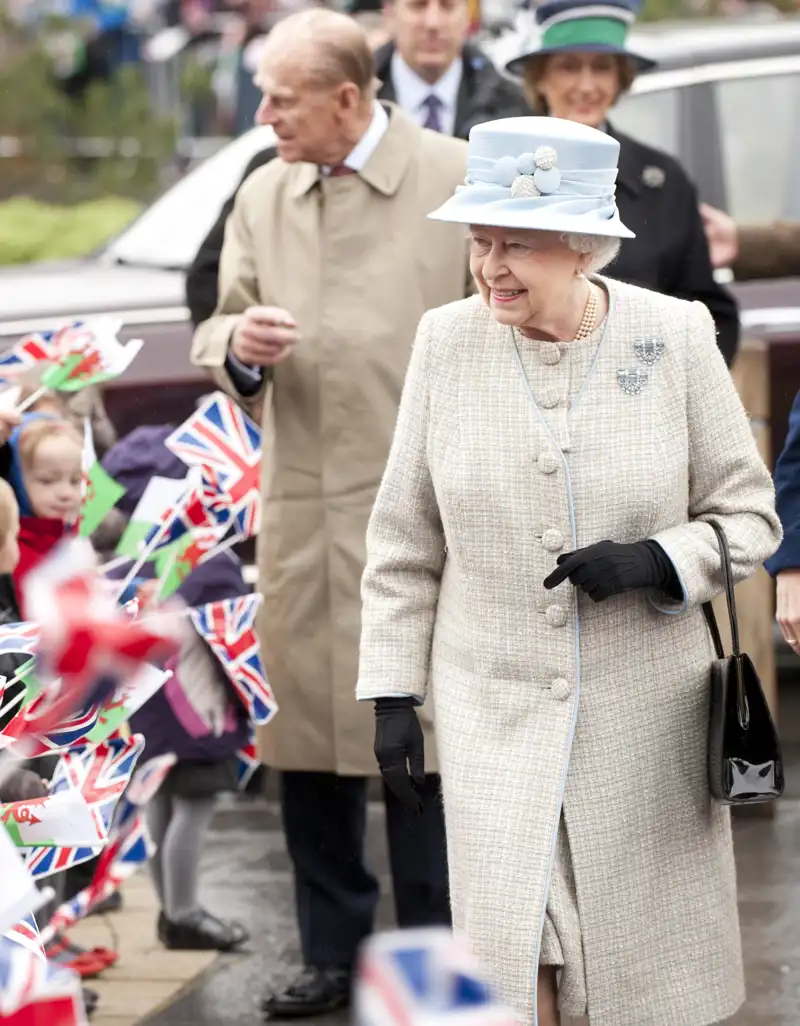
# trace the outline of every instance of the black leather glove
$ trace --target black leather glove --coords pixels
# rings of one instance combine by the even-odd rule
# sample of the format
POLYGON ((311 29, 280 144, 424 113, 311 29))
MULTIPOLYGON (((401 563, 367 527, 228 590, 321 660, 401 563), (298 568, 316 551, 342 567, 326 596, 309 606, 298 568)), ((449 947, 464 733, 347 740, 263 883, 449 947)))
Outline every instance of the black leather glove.
POLYGON ((629 544, 621 544, 606 540, 558 557, 556 570, 545 579, 544 588, 552 589, 568 578, 573 585, 580 588, 596 603, 615 595, 632 590, 657 587, 676 599, 682 598, 682 590, 672 563, 658 543, 650 540, 629 544))
POLYGON ((380 698, 375 701, 376 728, 374 751, 385 784, 411 813, 417 814, 421 811, 422 802, 416 787, 423 787, 425 779, 423 734, 417 716, 413 697, 380 698))

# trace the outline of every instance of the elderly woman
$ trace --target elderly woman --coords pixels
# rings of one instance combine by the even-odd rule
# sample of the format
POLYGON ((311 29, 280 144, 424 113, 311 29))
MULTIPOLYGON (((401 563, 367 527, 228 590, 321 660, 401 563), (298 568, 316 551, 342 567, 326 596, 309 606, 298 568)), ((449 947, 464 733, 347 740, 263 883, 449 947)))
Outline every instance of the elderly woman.
POLYGON ((620 144, 607 134, 561 119, 531 117, 490 122, 470 134, 467 182, 432 218, 471 226, 471 267, 480 295, 425 314, 419 326, 390 457, 369 526, 358 698, 376 702, 376 754, 387 784, 412 807, 415 780, 423 780, 424 765, 415 707, 433 696, 445 805, 454 921, 525 1021, 554 1026, 561 1010, 599 1026, 701 1026, 730 1017, 744 998, 730 814, 707 793, 706 750, 711 645, 700 606, 723 587, 712 518, 725 527, 737 580, 753 572, 781 540, 772 485, 716 342, 707 308, 598 276, 629 232, 617 214, 614 183, 620 144))
POLYGON ((610 273, 616 278, 681 298, 703 301, 716 322, 719 346, 729 366, 736 352, 739 330, 737 308, 732 296, 715 281, 695 189, 681 166, 672 157, 616 131, 608 122, 609 112, 621 94, 628 90, 639 71, 652 67, 654 62, 626 50, 626 38, 635 10, 628 0, 603 0, 599 5, 585 0, 547 0, 535 9, 541 32, 540 47, 509 62, 507 71, 524 77, 525 90, 534 113, 566 118, 607 132, 620 142, 618 205, 623 222, 635 232, 637 238, 625 241, 610 273))

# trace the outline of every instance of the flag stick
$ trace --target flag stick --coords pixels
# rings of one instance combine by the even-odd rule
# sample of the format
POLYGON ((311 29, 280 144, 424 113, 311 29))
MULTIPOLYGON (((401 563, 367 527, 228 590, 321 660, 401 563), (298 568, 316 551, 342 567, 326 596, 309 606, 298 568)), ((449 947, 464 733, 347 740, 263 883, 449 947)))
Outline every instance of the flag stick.
POLYGON ((16 408, 16 412, 21 413, 23 412, 32 406, 50 390, 46 386, 42 386, 35 391, 19 404, 16 408))
POLYGON ((122 566, 133 561, 135 557, 128 555, 121 555, 100 566, 99 569, 101 573, 106 574, 121 567, 122 566))
MULTIPOLYGON (((8 712, 15 706, 22 702, 26 696, 26 691, 22 690, 16 695, 5 705, 0 708, 0 718, 8 712)), ((20 678, 16 677, 11 679, 8 683, 12 683, 20 678)))
POLYGON ((122 582, 116 594, 116 601, 123 594, 140 569, 155 550, 162 539, 171 523, 170 519, 167 519, 161 526, 158 532, 138 556, 122 582))

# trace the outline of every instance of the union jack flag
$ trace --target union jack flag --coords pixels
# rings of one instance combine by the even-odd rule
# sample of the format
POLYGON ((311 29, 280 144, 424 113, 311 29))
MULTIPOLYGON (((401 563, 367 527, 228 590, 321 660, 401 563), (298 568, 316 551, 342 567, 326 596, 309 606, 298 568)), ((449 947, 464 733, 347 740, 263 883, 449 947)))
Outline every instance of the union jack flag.
MULTIPOLYGON (((153 526, 144 538, 144 546, 155 550, 173 543, 186 534, 201 529, 219 528, 223 522, 207 504, 209 488, 208 482, 203 480, 200 474, 190 473, 187 478, 189 484, 186 492, 176 506, 167 509, 160 523, 153 526)), ((226 520, 231 514, 226 510, 226 520)))
POLYGON ((82 747, 65 753, 56 766, 50 785, 50 793, 54 794, 72 788, 79 790, 91 810, 101 836, 108 837, 115 808, 129 782, 146 741, 142 735, 132 735, 127 738, 112 738, 94 748, 82 747))
POLYGON ((40 957, 8 938, 0 937, 0 1021, 6 1026, 86 1026, 85 1006, 82 998, 81 981, 77 973, 40 957))
POLYGON ((25 336, 21 339, 10 349, 0 356, 0 380, 9 381, 18 378, 29 370, 36 364, 42 362, 51 362, 56 358, 57 348, 57 339, 61 332, 46 331, 25 336))
POLYGON ((500 1003, 480 966, 450 931, 442 928, 397 931, 372 937, 365 944, 360 955, 355 988, 355 1026, 493 1026, 515 1026, 519 1021, 510 1008, 500 1003))
POLYGON ((248 743, 236 753, 236 767, 237 783, 239 790, 244 790, 261 764, 258 754, 255 733, 251 724, 248 743))
POLYGON ((6 938, 24 947, 29 951, 43 959, 46 957, 36 920, 33 914, 29 914, 17 923, 4 934, 6 938))
POLYGON ((33 655, 37 649, 40 633, 39 625, 31 622, 20 622, 0 626, 0 654, 17 653, 33 655))
POLYGON ((190 615, 196 630, 204 638, 220 661, 253 722, 257 724, 265 724, 272 718, 278 707, 270 688, 261 658, 259 641, 254 626, 256 614, 261 597, 257 595, 247 595, 239 598, 223 600, 190 610, 190 615))
POLYGON ((77 848, 61 847, 18 849, 25 856, 25 866, 33 879, 39 880, 81 864, 94 858, 101 852, 101 846, 95 847, 77 848))
POLYGON ((216 474, 215 485, 226 495, 236 514, 250 507, 254 509, 244 518, 257 521, 260 496, 261 432, 231 399, 220 392, 216 392, 165 441, 165 445, 189 466, 200 466, 216 474))
POLYGON ((0 738, 13 738, 20 742, 17 746, 24 758, 35 758, 54 754, 71 749, 85 742, 88 735, 96 726, 102 705, 95 704, 69 717, 52 729, 44 733, 30 731, 30 723, 36 719, 48 696, 41 695, 20 715, 15 716, 0 734, 0 738))
POLYGON ((33 333, 23 337, 10 349, 0 356, 0 380, 10 381, 18 378, 38 363, 54 363, 67 352, 91 342, 96 335, 91 326, 81 321, 76 321, 65 325, 58 329, 33 333))
POLYGON ((150 759, 136 769, 129 785, 118 803, 112 829, 113 836, 122 836, 132 827, 139 810, 149 804, 158 791, 177 760, 175 753, 167 753, 150 759))
POLYGON ((226 493, 217 471, 204 466, 202 473, 204 492, 204 502, 218 522, 232 527, 238 540, 245 540, 255 535, 258 531, 260 516, 260 492, 253 501, 249 501, 241 506, 233 506, 230 498, 226 493))

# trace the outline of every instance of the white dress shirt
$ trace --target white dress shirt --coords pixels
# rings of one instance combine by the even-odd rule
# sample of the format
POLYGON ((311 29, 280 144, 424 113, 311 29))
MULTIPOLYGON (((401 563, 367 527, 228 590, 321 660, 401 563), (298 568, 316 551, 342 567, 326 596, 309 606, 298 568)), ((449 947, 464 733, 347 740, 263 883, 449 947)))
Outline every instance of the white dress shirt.
POLYGON ((457 101, 463 73, 463 61, 460 55, 434 84, 428 83, 413 71, 395 49, 391 62, 390 75, 395 94, 397 104, 420 125, 424 126, 429 113, 425 102, 432 93, 440 100, 439 117, 443 133, 453 135, 455 131, 457 101))
MULTIPOLYGON (((359 141, 342 163, 356 172, 360 172, 366 165, 386 132, 389 122, 387 111, 376 99, 373 103, 373 115, 369 125, 359 141)), ((322 173, 327 176, 332 168, 322 165, 322 173)))

